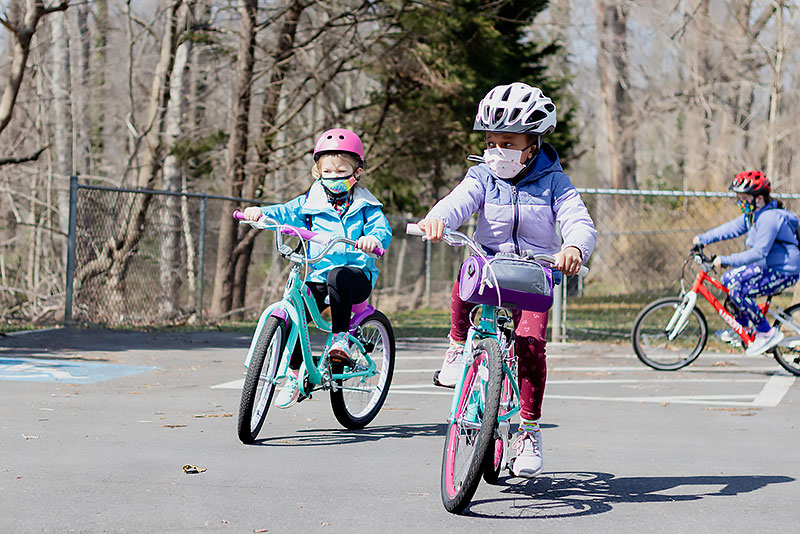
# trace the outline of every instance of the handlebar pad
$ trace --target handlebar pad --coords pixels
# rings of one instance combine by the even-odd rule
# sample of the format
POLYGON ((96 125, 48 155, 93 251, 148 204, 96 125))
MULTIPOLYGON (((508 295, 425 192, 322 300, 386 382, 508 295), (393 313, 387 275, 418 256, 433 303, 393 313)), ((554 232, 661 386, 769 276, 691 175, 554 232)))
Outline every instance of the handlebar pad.
POLYGON ((417 224, 413 223, 407 223, 406 230, 406 234, 416 236, 426 236, 425 232, 421 230, 417 224))

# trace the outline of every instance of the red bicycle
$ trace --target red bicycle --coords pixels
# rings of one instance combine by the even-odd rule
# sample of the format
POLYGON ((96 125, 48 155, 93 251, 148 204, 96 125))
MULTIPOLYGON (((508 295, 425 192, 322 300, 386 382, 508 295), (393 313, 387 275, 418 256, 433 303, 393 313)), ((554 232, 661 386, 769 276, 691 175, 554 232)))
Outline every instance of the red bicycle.
MULTIPOLYGON (((700 247, 695 247, 684 263, 681 280, 681 294, 677 297, 661 298, 647 305, 637 316, 632 331, 633 348, 638 358, 646 365, 654 369, 668 371, 683 368, 696 360, 705 347, 708 336, 708 324, 704 314, 697 306, 698 296, 704 297, 738 336, 732 342, 744 349, 753 341, 754 335, 744 328, 706 286, 707 282, 727 295, 729 289, 708 273, 713 270, 714 256, 708 257, 700 247), (686 267, 693 260, 701 267, 689 291, 685 290, 683 280, 686 267)), ((800 376, 800 302, 783 309, 772 303, 773 295, 758 307, 763 314, 773 319, 773 326, 779 327, 784 336, 783 341, 770 352, 781 366, 794 375, 800 376)))

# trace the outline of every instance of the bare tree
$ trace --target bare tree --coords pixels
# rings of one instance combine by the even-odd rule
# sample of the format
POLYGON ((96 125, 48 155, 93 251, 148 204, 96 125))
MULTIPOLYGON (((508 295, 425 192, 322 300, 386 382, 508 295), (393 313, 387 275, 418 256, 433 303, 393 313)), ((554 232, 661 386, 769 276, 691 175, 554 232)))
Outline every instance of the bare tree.
POLYGON ((12 21, 0 15, 0 23, 14 35, 14 50, 7 83, 0 98, 0 133, 6 128, 12 117, 13 110, 22 82, 30 49, 31 41, 37 29, 39 21, 48 14, 66 10, 69 4, 68 0, 52 4, 39 0, 26 0, 25 12, 20 21, 12 21))
POLYGON ((629 9, 623 0, 598 1, 598 66, 602 92, 605 104, 605 118, 607 130, 610 161, 611 188, 636 188, 635 140, 632 99, 630 95, 630 82, 628 72, 627 22, 629 9))

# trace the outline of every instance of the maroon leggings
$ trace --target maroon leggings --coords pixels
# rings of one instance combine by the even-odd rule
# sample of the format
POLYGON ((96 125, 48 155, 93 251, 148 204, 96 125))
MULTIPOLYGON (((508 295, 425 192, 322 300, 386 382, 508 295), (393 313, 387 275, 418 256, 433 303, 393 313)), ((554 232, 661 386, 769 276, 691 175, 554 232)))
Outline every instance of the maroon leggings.
MULTIPOLYGON (((528 420, 538 420, 541 416, 541 411, 546 381, 547 370, 546 366, 545 337, 549 313, 513 310, 513 319, 515 326, 515 350, 518 366, 518 382, 521 398, 521 417, 528 420)), ((459 296, 459 280, 455 281, 451 298, 451 321, 450 338, 463 343, 466 339, 470 323, 470 313, 476 305, 462 300, 459 296)))

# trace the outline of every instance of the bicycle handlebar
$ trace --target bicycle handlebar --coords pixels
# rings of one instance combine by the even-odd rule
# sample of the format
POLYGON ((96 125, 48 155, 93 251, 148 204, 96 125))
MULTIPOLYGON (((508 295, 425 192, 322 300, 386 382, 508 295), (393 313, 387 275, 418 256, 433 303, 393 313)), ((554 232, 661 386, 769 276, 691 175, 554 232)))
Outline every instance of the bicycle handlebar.
MULTIPOLYGON (((442 240, 453 246, 468 245, 473 251, 478 251, 479 249, 476 243, 470 238, 463 233, 445 228, 442 240)), ((547 262, 551 268, 558 271, 555 267, 556 260, 554 256, 548 254, 536 253, 530 250, 525 250, 521 256, 527 259, 531 259, 538 262, 547 262)), ((406 232, 409 235, 425 237, 425 232, 421 230, 417 224, 413 223, 407 223, 406 232)), ((589 273, 588 267, 582 265, 577 274, 584 277, 589 273)))
MULTIPOLYGON (((319 232, 314 232, 307 229, 295 227, 290 225, 284 225, 280 224, 266 216, 262 216, 258 221, 251 221, 245 220, 244 213, 237 209, 233 213, 233 219, 240 221, 240 224, 249 224, 253 227, 259 229, 270 229, 276 231, 276 236, 282 235, 293 235, 305 240, 317 243, 324 247, 321 253, 317 256, 313 258, 307 258, 307 263, 314 263, 326 255, 335 244, 339 243, 343 243, 356 247, 357 241, 347 238, 319 232)), ((377 246, 370 252, 375 255, 381 257, 386 253, 384 248, 377 246)), ((275 242, 280 251, 283 244, 280 238, 275 242)))

